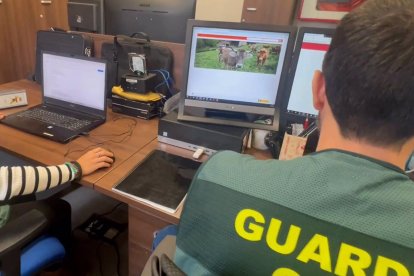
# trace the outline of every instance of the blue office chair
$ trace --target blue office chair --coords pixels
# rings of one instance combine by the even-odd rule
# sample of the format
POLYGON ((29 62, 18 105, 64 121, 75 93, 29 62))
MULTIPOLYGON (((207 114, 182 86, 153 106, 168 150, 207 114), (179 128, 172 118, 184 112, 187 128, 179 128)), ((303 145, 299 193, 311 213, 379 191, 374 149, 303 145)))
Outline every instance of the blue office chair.
MULTIPOLYGON (((61 262, 65 256, 65 249, 58 239, 54 237, 47 236, 47 232, 49 223, 46 217, 39 210, 33 209, 0 228, 0 276, 28 275, 32 275, 51 265, 61 262)), ((35 163, 0 147, 0 166, 7 165, 12 166, 31 165, 35 163)), ((13 204, 37 200, 34 194, 14 198, 2 204, 13 204)))
POLYGON ((62 262, 65 256, 65 249, 58 239, 43 234, 47 231, 48 222, 46 218, 40 211, 34 209, 8 223, 0 229, 0 271, 1 276, 27 275, 31 275, 51 266, 62 262))

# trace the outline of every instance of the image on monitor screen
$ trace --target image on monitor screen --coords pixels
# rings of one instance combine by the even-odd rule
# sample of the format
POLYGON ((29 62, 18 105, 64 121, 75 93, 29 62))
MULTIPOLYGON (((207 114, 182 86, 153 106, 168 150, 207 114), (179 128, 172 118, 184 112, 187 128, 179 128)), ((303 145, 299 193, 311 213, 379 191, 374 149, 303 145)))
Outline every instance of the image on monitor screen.
POLYGON ((315 119, 318 115, 317 110, 314 110, 312 96, 312 80, 315 70, 321 70, 324 57, 329 48, 333 34, 335 30, 328 28, 320 28, 302 27, 298 33, 293 59, 290 72, 289 81, 285 91, 286 93, 285 100, 287 121, 294 123, 303 123, 306 118, 315 119))
POLYGON ((279 92, 283 86, 292 53, 295 27, 285 26, 271 26, 190 20, 187 26, 186 49, 186 60, 184 76, 184 87, 180 102, 178 119, 182 120, 274 130, 278 130, 279 124, 280 97, 279 92))

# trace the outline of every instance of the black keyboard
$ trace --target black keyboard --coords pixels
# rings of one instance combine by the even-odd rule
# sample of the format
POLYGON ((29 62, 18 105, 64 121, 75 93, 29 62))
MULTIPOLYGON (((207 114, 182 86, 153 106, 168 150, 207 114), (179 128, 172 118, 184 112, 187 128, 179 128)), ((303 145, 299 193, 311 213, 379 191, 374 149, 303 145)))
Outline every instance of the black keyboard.
POLYGON ((43 109, 39 109, 35 108, 36 109, 30 109, 23 112, 18 115, 18 116, 26 118, 31 118, 49 124, 75 131, 80 129, 90 124, 92 122, 88 120, 82 120, 69 116, 49 111, 43 109))

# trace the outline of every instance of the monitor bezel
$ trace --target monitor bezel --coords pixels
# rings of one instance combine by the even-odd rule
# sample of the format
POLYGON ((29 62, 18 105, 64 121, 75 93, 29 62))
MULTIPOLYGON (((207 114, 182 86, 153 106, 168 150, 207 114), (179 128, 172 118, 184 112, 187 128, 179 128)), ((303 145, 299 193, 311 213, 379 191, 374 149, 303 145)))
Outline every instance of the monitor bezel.
POLYGON ((75 30, 89 32, 98 32, 98 7, 99 9, 98 4, 94 3, 88 3, 76 2, 69 1, 67 2, 68 16, 68 23, 71 30, 75 30), (92 28, 88 28, 83 26, 83 23, 80 23, 76 22, 75 24, 77 23, 82 26, 72 26, 72 22, 77 20, 73 20, 75 15, 74 12, 77 8, 83 8, 86 10, 82 10, 88 13, 88 19, 93 22, 92 23, 92 28))
MULTIPOLYGON (((333 36, 335 32, 335 27, 300 27, 297 34, 292 60, 284 92, 282 103, 281 116, 280 115, 281 128, 285 128, 287 124, 292 123, 304 123, 307 116, 305 115, 288 113, 288 106, 295 76, 301 50, 301 45, 302 45, 305 33, 323 34, 333 36)), ((316 118, 308 118, 311 120, 317 119, 317 115, 316 118)), ((311 82, 309 85, 312 86, 311 82)))
POLYGON ((105 9, 105 34, 118 35, 120 34, 129 35, 138 31, 147 33, 150 36, 151 40, 176 43, 185 43, 185 30, 187 20, 195 17, 196 4, 196 0, 109 0, 105 0, 104 11, 105 9))
POLYGON ((292 56, 295 36, 297 28, 293 26, 262 25, 256 24, 250 24, 227 22, 211 21, 189 20, 187 24, 186 35, 185 53, 183 77, 183 86, 180 97, 178 116, 178 120, 197 122, 233 126, 258 129, 262 129, 278 131, 279 127, 281 104, 283 87, 285 86, 287 79, 290 62, 292 56), (256 31, 281 32, 289 34, 284 62, 282 68, 274 110, 274 116, 273 124, 269 125, 252 123, 234 120, 234 121, 224 119, 200 117, 187 115, 184 115, 184 105, 187 94, 187 88, 190 63, 192 40, 194 27, 217 28, 256 31))

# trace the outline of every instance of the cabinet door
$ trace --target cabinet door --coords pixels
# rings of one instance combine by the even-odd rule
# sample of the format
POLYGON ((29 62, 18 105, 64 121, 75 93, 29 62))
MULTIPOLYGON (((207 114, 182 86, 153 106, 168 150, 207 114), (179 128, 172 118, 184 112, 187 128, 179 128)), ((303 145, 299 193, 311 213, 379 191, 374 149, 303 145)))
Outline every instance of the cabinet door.
POLYGON ((202 20, 216 21, 237 22, 241 22, 241 17, 243 5, 243 0, 197 0, 196 8, 195 19, 202 20))
POLYGON ((16 62, 16 75, 14 76, 14 80, 26 78, 33 73, 34 53, 34 45, 35 37, 33 33, 35 26, 36 15, 33 11, 32 6, 32 0, 13 0, 14 6, 11 14, 15 21, 13 24, 15 26, 10 26, 11 30, 11 41, 13 45, 14 59, 16 62))
POLYGON ((51 27, 58 27, 64 29, 68 29, 67 11, 67 0, 1 0, 0 7, 0 39, 1 43, 0 50, 0 83, 2 83, 25 78, 34 73, 36 38, 37 31, 43 29, 48 29, 51 27))
POLYGON ((244 0, 244 3, 241 22, 246 23, 269 24, 276 25, 287 25, 291 24, 293 17, 294 10, 296 1, 294 0, 244 0))
POLYGON ((52 28, 50 27, 55 27, 67 30, 69 29, 68 23, 67 0, 30 0, 33 11, 36 16, 36 30, 46 30, 52 28))
POLYGON ((33 61, 32 57, 34 52, 33 48, 33 39, 31 35, 31 29, 34 24, 34 15, 31 7, 31 3, 26 0, 2 0, 0 6, 0 39, 1 43, 0 52, 0 57, 1 61, 0 68, 0 82, 2 83, 16 80, 27 77, 31 71, 30 70, 33 61))
POLYGON ((65 30, 69 30, 68 15, 67 4, 67 0, 30 0, 30 6, 31 14, 34 20, 33 25, 25 27, 31 30, 26 34, 26 38, 30 46, 30 56, 27 58, 30 59, 30 63, 26 65, 24 69, 30 71, 28 72, 34 73, 35 68, 36 54, 36 41, 37 31, 42 30, 50 30, 50 28, 59 28, 65 30))
POLYGON ((69 29, 68 23, 67 6, 67 0, 30 0, 30 5, 31 15, 33 22, 31 25, 26 26, 27 32, 25 36, 30 46, 30 52, 28 52, 28 59, 31 62, 21 69, 31 72, 29 73, 34 73, 35 63, 35 55, 36 41, 37 31, 42 30, 48 30, 53 27, 58 28, 65 30, 69 29))
POLYGON ((15 32, 14 19, 11 15, 12 9, 13 11, 14 0, 1 0, 0 7, 0 61, 0 83, 4 83, 13 80, 16 73, 16 66, 14 53, 13 49, 12 38, 13 37, 12 32, 15 32))

